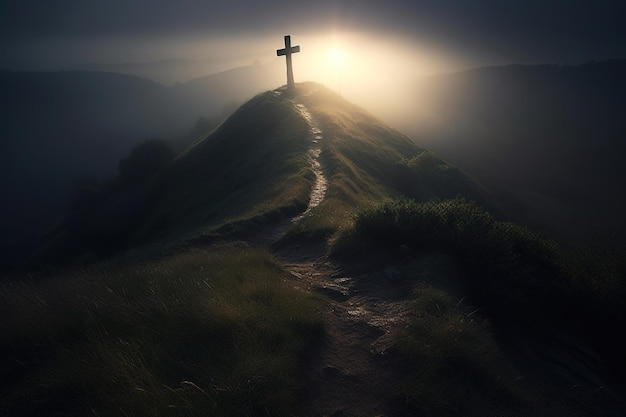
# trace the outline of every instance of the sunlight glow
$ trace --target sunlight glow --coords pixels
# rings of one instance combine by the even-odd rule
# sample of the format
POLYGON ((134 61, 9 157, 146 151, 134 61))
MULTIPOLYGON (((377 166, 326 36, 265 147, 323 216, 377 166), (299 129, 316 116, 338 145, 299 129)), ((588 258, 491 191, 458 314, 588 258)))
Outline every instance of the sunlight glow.
POLYGON ((336 48, 331 50, 328 56, 329 56, 330 63, 336 67, 341 67, 344 63, 345 57, 343 53, 340 49, 336 48))
POLYGON ((386 38, 367 33, 336 33, 308 35, 293 35, 293 39, 301 46, 301 53, 294 55, 294 69, 296 82, 313 81, 324 85, 349 100, 384 119, 394 122, 400 118, 414 118, 416 110, 423 114, 425 110, 416 108, 419 101, 418 82, 421 77, 454 68, 454 64, 445 53, 412 40, 410 46, 405 40, 386 38))
MULTIPOLYGON (((290 33, 293 44, 301 46, 301 52, 292 55, 295 84, 308 81, 320 83, 353 102, 382 117, 390 120, 401 114, 412 112, 414 108, 410 106, 415 100, 415 83, 423 76, 459 67, 447 53, 418 40, 386 37, 376 33, 342 31, 301 33, 294 31, 290 33)), ((285 60, 276 57, 276 50, 282 47, 282 33, 276 36, 243 41, 243 38, 223 39, 213 45, 214 40, 207 40, 200 59, 207 56, 218 56, 228 59, 229 69, 237 65, 248 65, 256 59, 261 65, 276 68, 267 72, 276 76, 270 84, 268 88, 285 83, 285 60)))

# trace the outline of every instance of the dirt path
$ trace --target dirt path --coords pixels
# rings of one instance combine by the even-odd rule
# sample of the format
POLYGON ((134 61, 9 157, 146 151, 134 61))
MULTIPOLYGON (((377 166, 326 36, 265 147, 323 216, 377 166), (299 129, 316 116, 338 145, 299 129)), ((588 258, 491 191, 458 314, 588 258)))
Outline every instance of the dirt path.
POLYGON ((400 375, 385 353, 395 333, 405 326, 408 318, 405 303, 410 291, 400 285, 390 285, 390 277, 383 271, 361 274, 345 273, 323 255, 307 259, 309 254, 316 254, 316 250, 303 249, 299 254, 280 252, 276 254, 294 278, 294 286, 304 291, 324 294, 328 300, 324 314, 326 326, 326 338, 307 368, 308 395, 302 405, 299 416, 379 416, 396 414, 386 399, 392 394, 391 388, 400 375))
MULTIPOLYGON (((393 280, 393 270, 357 274, 344 272, 341 266, 332 263, 325 254, 325 247, 321 244, 314 247, 284 247, 274 250, 275 254, 293 276, 293 286, 303 291, 319 293, 327 297, 326 309, 323 313, 326 325, 326 338, 308 365, 306 371, 308 393, 297 416, 379 416, 395 414, 386 400, 389 396, 391 388, 399 376, 385 354, 394 334, 406 324, 408 318, 405 306, 409 291, 393 280)), ((311 167, 317 178, 311 192, 309 205, 303 213, 279 225, 259 240, 270 247, 282 237, 289 227, 303 218, 324 199, 328 183, 319 159, 322 150, 323 132, 315 123, 314 119, 303 104, 295 103, 302 116, 309 123, 311 139, 308 155, 311 167)))
POLYGON ((296 104, 296 107, 300 112, 303 118, 308 122, 311 139, 310 146, 307 154, 310 165, 315 175, 316 179, 310 195, 309 205, 305 211, 300 215, 292 219, 293 224, 308 215, 312 209, 318 206, 324 199, 328 184, 327 178, 324 174, 321 164, 319 160, 322 150, 321 140, 323 140, 322 131, 314 122, 312 116, 303 104, 296 104))

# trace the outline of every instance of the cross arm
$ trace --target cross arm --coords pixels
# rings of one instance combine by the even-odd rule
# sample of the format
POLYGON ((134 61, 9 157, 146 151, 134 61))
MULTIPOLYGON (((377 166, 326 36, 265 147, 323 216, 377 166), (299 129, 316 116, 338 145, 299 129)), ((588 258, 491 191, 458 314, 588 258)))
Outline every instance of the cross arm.
POLYGON ((282 56, 293 53, 296 53, 300 52, 300 46, 298 45, 290 48, 289 47, 289 51, 287 51, 287 48, 285 48, 277 50, 277 56, 282 56))

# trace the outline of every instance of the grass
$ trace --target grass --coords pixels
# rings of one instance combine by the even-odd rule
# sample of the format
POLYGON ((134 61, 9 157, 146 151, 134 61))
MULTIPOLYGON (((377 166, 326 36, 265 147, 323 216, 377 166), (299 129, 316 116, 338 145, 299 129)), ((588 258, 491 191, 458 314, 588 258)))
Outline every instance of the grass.
POLYGON ((412 305, 414 320, 397 340, 395 350, 405 363, 406 377, 397 387, 397 395, 424 415, 590 415, 608 405, 613 399, 602 405, 593 405, 595 391, 577 395, 567 390, 541 396, 534 387, 518 387, 496 345, 494 335, 504 340, 518 340, 520 333, 531 340, 558 340, 557 335, 566 334, 594 348, 609 365, 598 369, 598 375, 618 387, 624 384, 613 377, 616 369, 625 370, 623 358, 624 343, 614 339, 615 323, 623 323, 626 313, 623 304, 626 285, 623 252, 603 250, 595 253, 569 254, 559 250, 555 243, 520 226, 498 220, 475 203, 457 199, 422 203, 403 199, 384 201, 373 207, 359 211, 352 227, 343 232, 333 247, 334 255, 347 261, 368 259, 370 264, 400 264, 400 275, 419 284, 412 305), (458 300, 462 298, 476 306, 469 314, 458 300), (493 326, 493 334, 486 320, 493 326))
MULTIPOLYGON (((292 229, 290 238, 328 241, 335 256, 383 264, 400 263, 399 253, 417 255, 402 266, 401 275, 420 283, 410 307, 414 317, 392 347, 407 373, 393 386, 394 396, 420 415, 560 415, 577 415, 569 407, 549 404, 521 385, 498 349, 487 316, 497 329, 566 329, 579 322, 589 339, 610 336, 613 317, 626 317, 622 305, 625 267, 620 254, 589 263, 581 256, 564 257, 554 243, 522 227, 500 220, 488 211, 490 204, 460 172, 330 91, 302 83, 294 96, 263 93, 247 103, 205 140, 197 144, 142 188, 150 203, 128 217, 102 217, 92 232, 115 230, 111 243, 117 250, 145 243, 149 255, 166 245, 174 246, 198 236, 245 237, 255 228, 303 212, 314 177, 305 157, 311 132, 293 102, 304 102, 323 132, 321 162, 329 183, 325 199, 292 229), (464 296, 480 309, 479 314, 459 300, 464 296)), ((304 383, 297 370, 323 330, 316 301, 289 288, 287 275, 262 251, 232 248, 206 251, 196 250, 122 269, 92 269, 36 281, 5 283, 0 288, 0 353, 3 357, 2 412, 12 415, 60 414, 139 415, 291 415, 304 383)), ((608 352, 625 369, 621 346, 617 341, 608 352)), ((128 257, 137 259, 138 249, 128 257)))
POLYGON ((487 323, 455 301, 447 292, 428 285, 421 285, 416 289, 415 298, 410 307, 415 319, 397 338, 392 350, 401 357, 407 374, 396 386, 397 395, 408 405, 424 415, 449 416, 463 415, 468 416, 501 415, 505 408, 521 410, 523 401, 515 382, 515 375, 512 369, 500 355, 487 323))
POLYGON ((173 163, 151 177, 94 202, 91 208, 75 214, 67 223, 70 227, 57 233, 58 240, 41 256, 40 265, 52 261, 62 265, 70 261, 112 256, 131 248, 139 259, 205 236, 239 237, 251 232, 257 226, 293 216, 305 210, 315 177, 306 156, 311 137, 310 127, 295 105, 303 103, 314 117, 313 123, 322 130, 320 161, 328 183, 325 199, 290 232, 291 236, 332 242, 352 225, 355 211, 373 206, 380 200, 401 195, 427 200, 433 197, 450 197, 460 194, 477 199, 481 196, 462 174, 414 144, 411 140, 329 90, 312 83, 298 84, 295 93, 281 95, 271 91, 258 95, 240 108, 210 135, 179 156, 173 163))
POLYGON ((394 186, 405 196, 420 202, 425 202, 435 199, 453 199, 459 196, 476 202, 490 212, 496 214, 500 217, 504 217, 498 205, 494 203, 485 190, 481 189, 478 185, 457 169, 438 158, 431 151, 421 151, 412 157, 403 159, 397 163, 393 172, 394 186))
POLYGON ((413 300, 410 304, 412 319, 408 326, 396 337, 394 345, 390 349, 390 353, 398 358, 405 376, 395 383, 393 388, 396 401, 408 410, 419 415, 445 417, 460 416, 474 417, 491 416, 584 416, 589 415, 578 404, 547 395, 518 375, 514 367, 504 356, 487 320, 476 313, 476 307, 471 307, 445 290, 426 284, 421 284, 416 287, 413 300))
POLYGON ((49 277, 40 281, 3 283, 0 292, 2 311, 0 339, 3 375, 0 414, 7 415, 212 415, 218 416, 291 415, 304 383, 298 372, 306 355, 323 332, 318 312, 319 306, 315 299, 290 288, 288 275, 264 251, 236 248, 197 250, 156 261, 115 270, 91 270, 49 277))
POLYGON ((89 195, 89 204, 82 204, 53 235, 36 259, 31 259, 29 263, 43 265, 48 264, 63 265, 80 260, 115 256, 131 248, 137 253, 144 253, 146 257, 206 234, 225 233, 232 229, 241 235, 246 227, 292 215, 307 208, 309 192, 315 179, 306 157, 310 136, 309 127, 292 101, 268 91, 255 97, 242 106, 210 135, 180 155, 168 165, 159 166, 158 172, 152 172, 144 159, 137 157, 124 159, 122 174, 148 170, 150 175, 141 176, 140 181, 111 181, 89 195))
POLYGON ((223 226, 278 211, 293 212, 305 208, 308 200, 308 192, 314 181, 306 160, 307 141, 309 137, 308 126, 292 103, 270 91, 256 97, 241 107, 210 136, 177 160, 171 168, 156 185, 159 189, 159 197, 142 227, 134 236, 138 241, 155 240, 168 241, 185 239, 223 226))
POLYGON ((506 313, 506 320, 531 323, 538 317, 549 317, 557 313, 563 305, 555 295, 564 291, 563 284, 565 279, 559 266, 559 255, 553 243, 517 225, 498 221, 490 214, 476 204, 462 199, 418 203, 410 200, 388 200, 373 208, 361 211, 356 215, 354 227, 348 231, 337 241, 334 250, 338 256, 362 256, 367 253, 377 252, 379 257, 393 257, 402 244, 415 252, 430 252, 437 251, 450 253, 458 264, 466 271, 463 288, 478 303, 494 312, 494 316, 506 313))
POLYGON ((392 180, 390 176, 395 164, 402 159, 419 152, 420 148, 407 137, 392 129, 360 108, 348 102, 333 92, 313 83, 303 83, 297 85, 298 93, 295 100, 303 103, 314 117, 313 123, 322 130, 322 150, 321 159, 322 167, 328 181, 328 187, 325 198, 319 206, 313 209, 310 217, 304 219, 292 233, 305 237, 315 237, 333 240, 342 231, 351 226, 353 214, 357 209, 372 206, 373 202, 397 194, 390 186, 392 180))
POLYGON ((381 200, 403 196, 414 198, 420 201, 428 201, 434 198, 453 198, 459 195, 477 201, 484 207, 497 212, 496 207, 483 196, 483 192, 459 171, 418 146, 406 136, 394 130, 362 109, 350 103, 331 91, 309 83, 298 84, 302 94, 297 99, 303 102, 315 118, 314 122, 323 132, 321 161, 329 183, 325 199, 312 213, 311 217, 303 220, 293 233, 303 236, 320 236, 328 239, 331 244, 346 231, 352 228, 356 213, 376 206, 381 200))

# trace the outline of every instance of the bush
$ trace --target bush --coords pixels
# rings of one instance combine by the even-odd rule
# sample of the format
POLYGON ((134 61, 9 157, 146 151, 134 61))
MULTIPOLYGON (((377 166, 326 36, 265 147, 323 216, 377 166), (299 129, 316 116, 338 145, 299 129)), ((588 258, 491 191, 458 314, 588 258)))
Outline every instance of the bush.
POLYGON ((430 151, 423 151, 406 162, 406 165, 422 179, 428 178, 445 171, 450 168, 438 158, 430 151))
POLYGON ((458 199, 417 203, 410 200, 389 200, 371 209, 361 211, 356 217, 353 229, 339 240, 335 250, 337 255, 372 251, 394 253, 400 245, 405 245, 414 251, 437 251, 450 253, 466 273, 465 285, 474 300, 499 312, 506 312, 519 318, 531 320, 549 309, 553 313, 562 307, 557 295, 563 292, 562 284, 564 279, 559 263, 559 254, 554 243, 543 238, 518 225, 498 221, 490 214, 474 203, 458 199))

